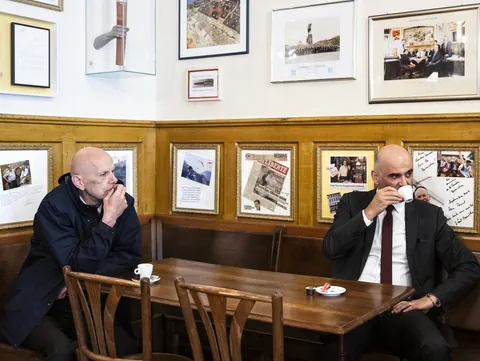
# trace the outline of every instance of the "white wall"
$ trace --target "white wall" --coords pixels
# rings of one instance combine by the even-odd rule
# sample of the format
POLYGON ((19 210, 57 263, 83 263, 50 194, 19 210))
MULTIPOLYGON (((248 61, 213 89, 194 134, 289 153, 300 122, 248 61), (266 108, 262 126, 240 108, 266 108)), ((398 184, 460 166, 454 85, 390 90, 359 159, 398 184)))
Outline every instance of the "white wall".
POLYGON ((58 44, 57 98, 39 98, 27 96, 17 96, 0 94, 0 113, 26 114, 39 115, 83 117, 151 120, 156 118, 156 80, 154 76, 138 75, 131 78, 108 78, 85 75, 85 0, 64 0, 64 13, 6 0, 0 0, 0 11, 57 23, 58 44))
POLYGON ((480 112, 480 101, 404 103, 392 104, 368 104, 368 16, 380 14, 447 6, 469 3, 462 0, 357 0, 357 62, 356 67, 357 79, 341 81, 284 83, 270 84, 270 62, 271 10, 276 9, 332 1, 330 0, 250 0, 250 54, 244 55, 178 61, 178 0, 163 0, 157 4, 160 8, 157 27, 157 46, 160 46, 157 71, 157 118, 163 120, 210 119, 345 115, 427 113, 480 112), (218 66, 221 72, 221 94, 224 100, 213 102, 185 102, 186 69, 218 66))

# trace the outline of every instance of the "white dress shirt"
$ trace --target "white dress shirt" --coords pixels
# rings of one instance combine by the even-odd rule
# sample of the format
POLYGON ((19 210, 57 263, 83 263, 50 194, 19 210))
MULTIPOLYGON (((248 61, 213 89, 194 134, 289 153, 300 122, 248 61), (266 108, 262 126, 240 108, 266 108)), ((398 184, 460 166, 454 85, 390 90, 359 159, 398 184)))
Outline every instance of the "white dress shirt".
MULTIPOLYGON (((412 286, 412 282, 406 252, 406 239, 405 216, 405 202, 393 204, 392 216, 393 222, 392 227, 393 231, 392 238, 392 285, 412 286)), ((358 280, 361 281, 375 283, 380 283, 381 258, 382 236, 382 227, 384 218, 386 214, 386 209, 377 216, 376 226, 372 246, 363 270, 358 280)), ((372 222, 366 216, 364 211, 362 211, 364 222, 368 227, 372 222)))

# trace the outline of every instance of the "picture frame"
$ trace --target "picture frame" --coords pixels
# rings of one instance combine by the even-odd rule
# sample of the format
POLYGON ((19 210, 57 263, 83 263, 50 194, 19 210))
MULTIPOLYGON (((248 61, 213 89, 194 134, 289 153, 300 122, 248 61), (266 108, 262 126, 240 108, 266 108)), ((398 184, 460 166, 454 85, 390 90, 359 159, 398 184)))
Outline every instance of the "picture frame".
POLYGON ((13 1, 21 3, 35 6, 47 9, 58 11, 63 11, 64 9, 64 0, 11 0, 13 1))
POLYGON ((380 150, 381 144, 368 143, 356 144, 347 144, 315 143, 316 153, 316 203, 317 223, 333 223, 334 215, 343 194, 353 191, 368 191, 375 187, 370 175, 374 165, 375 154, 380 150))
POLYGON ((49 144, 20 144, 0 143, 0 173, 1 177, 0 188, 0 205, 3 210, 9 210, 0 212, 0 229, 5 229, 29 226, 33 225, 33 219, 42 200, 48 192, 53 189, 53 161, 52 146, 49 144))
POLYGON ((406 144, 413 160, 413 184, 416 188, 420 187, 425 189, 415 191, 414 195, 442 208, 448 224, 456 231, 466 233, 478 233, 480 229, 479 193, 480 189, 478 180, 480 176, 479 167, 480 143, 467 144, 463 143, 453 144, 413 144, 406 144))
POLYGON ((342 79, 355 79, 355 2, 351 0, 334 3, 318 4, 291 8, 272 10, 271 63, 271 82, 285 82, 342 79))
POLYGON ((237 144, 237 217, 254 218, 273 220, 294 221, 296 206, 296 144, 268 144, 237 144))
POLYGON ((385 103, 480 99, 479 17, 480 11, 480 4, 467 5, 373 16, 369 17, 369 103, 385 103), (399 31, 396 37, 391 36, 394 29, 399 31))
POLYGON ((31 25, 12 22, 11 25, 11 85, 41 88, 50 88, 51 82, 51 68, 50 29, 31 25))
POLYGON ((128 193, 133 197, 135 202, 134 205, 137 210, 138 208, 138 177, 137 166, 138 162, 137 155, 137 147, 129 145, 122 145, 112 145, 102 146, 102 149, 108 153, 113 159, 115 168, 114 173, 116 178, 122 181, 125 187, 127 193, 128 193))
POLYGON ((187 71, 187 101, 197 101, 220 100, 219 89, 219 68, 210 68, 208 69, 191 69, 187 71))
POLYGON ((221 163, 220 159, 221 144, 183 144, 177 143, 172 145, 173 170, 172 173, 172 212, 180 212, 206 214, 215 215, 219 215, 219 179, 221 163))
POLYGON ((179 45, 178 56, 179 60, 188 59, 210 57, 245 54, 249 53, 249 0, 223 0, 221 4, 217 7, 212 7, 209 1, 205 3, 200 0, 179 0, 179 45))

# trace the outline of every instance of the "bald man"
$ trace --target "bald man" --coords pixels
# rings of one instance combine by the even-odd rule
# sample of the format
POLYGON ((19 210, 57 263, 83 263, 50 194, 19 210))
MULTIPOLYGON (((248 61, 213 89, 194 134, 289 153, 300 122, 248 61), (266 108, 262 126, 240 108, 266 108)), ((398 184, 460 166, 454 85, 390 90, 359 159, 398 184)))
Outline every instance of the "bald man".
MULTIPOLYGON (((3 310, 0 322, 0 332, 4 339, 14 347, 20 346, 32 349, 43 355, 47 361, 65 361, 74 359, 74 344, 72 340, 75 334, 68 298, 66 292, 62 270, 65 265, 70 265, 74 271, 106 275, 116 275, 134 269, 141 261, 141 228, 134 206, 134 199, 125 192, 125 187, 115 178, 113 159, 104 151, 98 148, 88 147, 79 151, 72 160, 70 173, 63 175, 59 180, 59 186, 54 189, 43 199, 35 216, 30 250, 14 285, 12 295, 3 310)), ((115 332, 118 345, 123 348, 118 350, 119 354, 134 351, 129 348, 133 343, 124 327, 116 323, 115 332)))
MULTIPOLYGON (((442 209, 424 201, 405 203, 399 191, 400 187, 411 184, 412 178, 412 160, 410 154, 402 147, 395 145, 387 145, 378 152, 371 175, 376 189, 368 192, 354 192, 345 194, 341 199, 332 225, 327 233, 323 244, 325 256, 334 262, 332 274, 334 278, 407 286, 415 289, 414 298, 400 302, 389 311, 358 327, 344 336, 344 347, 347 353, 347 360, 359 360, 363 352, 373 344, 379 344, 391 354, 418 361, 450 361, 450 350, 456 342, 451 330, 439 321, 439 316, 459 301, 480 279, 480 267, 475 257, 457 238, 454 231, 447 224, 442 209), (440 283, 435 277, 438 268, 437 259, 450 276, 440 283)), ((336 361, 337 346, 332 341, 321 356, 336 361)))

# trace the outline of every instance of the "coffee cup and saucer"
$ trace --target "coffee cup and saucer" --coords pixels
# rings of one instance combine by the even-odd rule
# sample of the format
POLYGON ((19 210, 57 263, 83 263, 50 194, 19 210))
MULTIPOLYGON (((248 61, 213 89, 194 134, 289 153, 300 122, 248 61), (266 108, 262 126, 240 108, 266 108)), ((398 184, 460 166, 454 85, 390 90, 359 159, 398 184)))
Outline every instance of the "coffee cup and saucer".
POLYGON ((152 274, 153 270, 153 264, 149 263, 142 263, 138 265, 138 266, 134 271, 135 274, 138 275, 138 278, 134 277, 131 279, 134 281, 138 281, 143 278, 145 278, 145 277, 150 279, 150 283, 152 284, 160 280, 161 278, 160 276, 154 275, 152 274))

